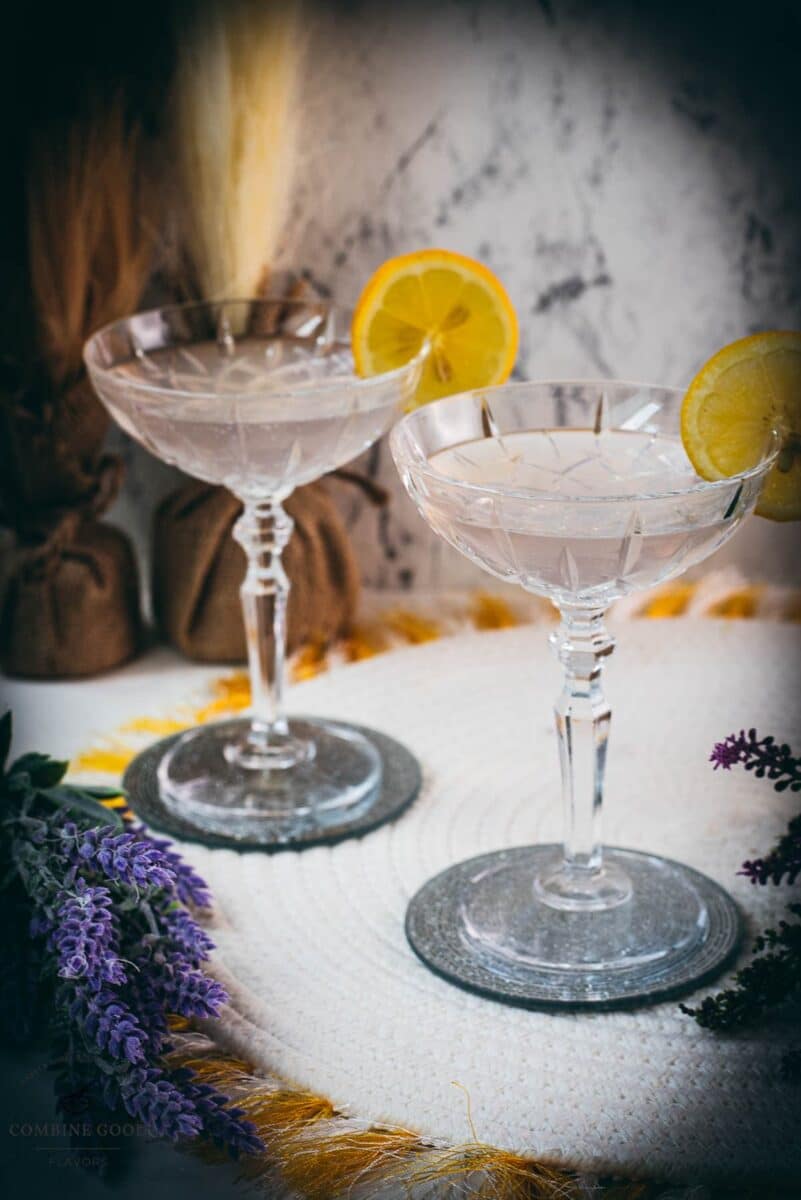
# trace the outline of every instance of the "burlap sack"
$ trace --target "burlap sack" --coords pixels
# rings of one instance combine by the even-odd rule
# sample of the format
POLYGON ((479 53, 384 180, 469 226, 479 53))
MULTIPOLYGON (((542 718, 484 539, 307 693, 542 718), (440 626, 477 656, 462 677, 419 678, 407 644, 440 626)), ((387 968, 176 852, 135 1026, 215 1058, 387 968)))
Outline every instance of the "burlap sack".
POLYGON ((17 528, 24 527, 31 513, 76 503, 85 507, 87 494, 95 488, 102 468, 102 447, 109 425, 109 416, 95 396, 87 379, 82 378, 56 399, 47 399, 39 409, 20 397, 0 395, 0 506, 8 523, 17 528))
POLYGON ((0 662, 9 675, 43 678, 68 678, 95 674, 113 668, 131 658, 138 650, 141 637, 137 568, 129 540, 117 529, 74 511, 65 514, 40 543, 18 546, 4 596, 0 626, 0 662))
MULTIPOLYGON (((245 661, 246 648, 239 592, 246 566, 244 552, 232 535, 232 529, 242 510, 241 503, 226 489, 192 481, 167 497, 158 508, 154 522, 153 595, 154 614, 164 636, 187 657, 204 662, 245 661)), ((296 524, 282 559, 291 583, 288 610, 288 647, 290 651, 309 639, 331 640, 348 632, 357 606, 359 583, 358 567, 345 528, 323 484, 315 483, 297 490, 284 505, 296 524)))

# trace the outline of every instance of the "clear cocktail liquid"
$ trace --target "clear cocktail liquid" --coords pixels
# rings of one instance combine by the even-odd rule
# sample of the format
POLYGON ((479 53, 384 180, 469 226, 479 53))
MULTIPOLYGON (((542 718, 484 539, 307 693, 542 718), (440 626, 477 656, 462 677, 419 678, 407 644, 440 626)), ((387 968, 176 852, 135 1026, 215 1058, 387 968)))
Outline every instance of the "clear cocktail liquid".
POLYGON ((530 590, 575 603, 602 603, 683 573, 690 565, 706 557, 723 538, 729 515, 711 508, 701 518, 678 493, 699 482, 679 439, 659 434, 618 430, 557 429, 524 431, 469 441, 431 455, 429 465, 438 475, 478 486, 473 500, 449 499, 447 487, 432 486, 431 495, 421 501, 435 527, 463 553, 497 575, 518 581, 530 590), (497 486, 498 492, 480 490, 497 486))
POLYGON ((217 341, 195 343, 186 348, 156 349, 117 367, 112 372, 120 386, 108 400, 119 423, 160 457, 196 477, 226 486, 243 496, 252 490, 279 496, 353 459, 386 431, 394 415, 396 395, 390 387, 382 394, 360 392, 355 386, 352 357, 344 348, 312 355, 306 343, 295 347, 290 342, 243 338, 237 341, 235 357, 229 357, 217 341), (128 384, 170 389, 143 402, 141 394, 126 398, 125 389, 128 384))

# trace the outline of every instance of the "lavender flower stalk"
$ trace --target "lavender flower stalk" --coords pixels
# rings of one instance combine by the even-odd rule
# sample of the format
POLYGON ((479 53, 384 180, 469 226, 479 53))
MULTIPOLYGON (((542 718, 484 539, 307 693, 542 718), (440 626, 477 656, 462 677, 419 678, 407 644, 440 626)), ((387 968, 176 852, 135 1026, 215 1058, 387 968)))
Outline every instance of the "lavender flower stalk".
POLYGON ((775 791, 781 792, 788 788, 797 793, 801 788, 801 760, 792 756, 789 744, 777 745, 772 735, 759 740, 756 729, 751 728, 747 734, 742 729, 739 734, 732 734, 714 746, 710 757, 715 769, 722 768, 729 771, 733 765, 740 764, 760 778, 766 777, 774 782, 775 791))
MULTIPOLYGON (((729 770, 736 765, 742 765, 746 771, 753 771, 756 777, 769 779, 778 793, 788 789, 793 792, 801 792, 801 759, 794 757, 788 744, 778 745, 773 737, 758 738, 756 729, 750 729, 747 734, 741 730, 739 734, 732 734, 714 747, 710 757, 715 769, 729 770)), ((801 872, 801 813, 790 821, 788 829, 771 852, 763 858, 744 862, 739 873, 749 878, 752 883, 764 885, 768 882, 778 884, 785 880, 792 885, 801 872)))
MULTIPOLYGON (((763 1017, 769 1009, 801 996, 801 919, 793 922, 781 920, 777 929, 767 929, 755 939, 752 960, 734 976, 734 986, 704 999, 696 1009, 681 1005, 681 1010, 706 1028, 723 1031, 751 1026, 763 1017)), ((773 737, 759 738, 755 729, 729 736, 715 746, 710 757, 715 769, 730 770, 739 764, 759 778, 768 778, 777 792, 801 792, 801 760, 792 755, 789 745, 776 743, 773 737)), ((787 831, 765 857, 744 862, 739 872, 756 885, 794 883, 801 873, 801 817, 800 813, 790 820, 787 831)), ((787 1082, 801 1082, 801 1048, 793 1048, 783 1056, 780 1074, 787 1082)), ((801 903, 790 903, 787 909, 792 916, 801 918, 801 903)))
MULTIPOLYGON (((172 1014, 190 1018, 218 1016, 227 998, 224 988, 201 970, 214 944, 184 905, 199 909, 210 906, 209 888, 165 841, 151 838, 140 828, 122 828, 118 818, 98 802, 112 793, 109 789, 83 789, 61 783, 67 765, 37 754, 24 756, 4 771, 10 740, 10 714, 0 719, 0 875, 8 894, 7 911, 18 927, 2 931, 9 951, 20 959, 9 973, 19 991, 35 994, 42 1004, 29 1003, 62 1051, 61 1088, 88 1088, 110 1108, 122 1108, 157 1136, 173 1139, 202 1137, 227 1146, 232 1154, 257 1152, 262 1146, 251 1123, 216 1090, 196 1082, 191 1071, 168 1068, 163 1057, 170 1048, 169 1019, 172 1014)), ((17 1025, 21 1004, 6 989, 1 994, 17 1025)))
POLYGON ((123 984, 126 979, 126 972, 117 954, 117 934, 111 909, 112 898, 108 888, 103 886, 91 886, 82 878, 78 878, 73 892, 62 891, 56 894, 55 907, 59 915, 58 921, 37 917, 31 923, 31 933, 48 932, 47 947, 58 955, 58 976, 70 979, 86 979, 89 989, 97 991, 105 984, 123 984))

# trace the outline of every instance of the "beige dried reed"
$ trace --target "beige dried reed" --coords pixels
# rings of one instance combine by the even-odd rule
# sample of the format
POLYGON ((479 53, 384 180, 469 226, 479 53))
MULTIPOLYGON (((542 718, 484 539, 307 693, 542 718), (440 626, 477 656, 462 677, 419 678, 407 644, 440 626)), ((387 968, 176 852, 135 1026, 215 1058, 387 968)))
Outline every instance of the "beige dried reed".
POLYGON ((151 267, 153 232, 145 214, 147 189, 145 181, 140 130, 127 124, 121 98, 92 105, 87 115, 69 125, 42 130, 32 141, 27 172, 30 281, 39 330, 39 342, 47 371, 56 390, 69 385, 80 373, 82 348, 87 336, 102 325, 137 308, 151 267))
POLYGON ((205 299, 256 295, 276 252, 287 215, 296 148, 298 91, 302 46, 299 6, 291 0, 227 0, 225 4, 203 5, 189 26, 180 30, 174 90, 174 143, 183 203, 182 255, 191 262, 195 284, 205 299))

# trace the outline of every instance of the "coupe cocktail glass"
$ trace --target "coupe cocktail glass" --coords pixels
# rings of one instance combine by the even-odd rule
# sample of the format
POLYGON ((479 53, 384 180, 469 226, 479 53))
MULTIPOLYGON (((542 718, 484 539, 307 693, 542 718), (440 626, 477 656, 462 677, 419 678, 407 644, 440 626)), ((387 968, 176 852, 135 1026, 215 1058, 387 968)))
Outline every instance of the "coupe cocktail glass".
POLYGON ((441 400, 403 417, 391 435, 391 449, 407 491, 438 535, 490 573, 554 601, 562 621, 551 639, 564 669, 564 689, 555 706, 565 817, 564 846, 530 846, 486 855, 451 868, 425 886, 411 904, 407 926, 414 947, 433 967, 467 985, 525 1003, 618 1003, 665 994, 712 972, 736 941, 737 914, 725 892, 693 870, 655 856, 621 849, 601 850, 600 824, 610 713, 601 688, 601 668, 614 643, 604 624, 605 609, 617 597, 676 577, 723 545, 753 509, 764 477, 777 456, 776 434, 768 428, 747 472, 713 483, 697 477, 679 437, 682 392, 615 382, 545 383, 514 384, 441 400))
POLYGON ((326 719, 286 717, 283 704, 286 605, 290 585, 280 560, 293 526, 281 504, 294 490, 354 458, 384 433, 415 388, 418 364, 368 379, 356 378, 349 346, 349 315, 323 302, 268 299, 182 305, 140 313, 106 327, 91 338, 85 349, 86 366, 98 395, 123 429, 158 457, 203 480, 227 486, 245 506, 233 533, 246 552, 248 565, 241 591, 253 701, 252 716, 189 730, 168 749, 157 770, 162 797, 175 812, 205 829, 242 837, 261 833, 267 841, 289 841, 312 821, 321 830, 358 806, 360 812, 378 795, 382 760, 372 743, 354 728, 326 719))

